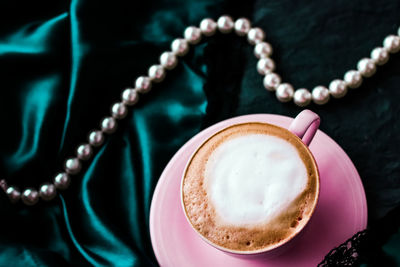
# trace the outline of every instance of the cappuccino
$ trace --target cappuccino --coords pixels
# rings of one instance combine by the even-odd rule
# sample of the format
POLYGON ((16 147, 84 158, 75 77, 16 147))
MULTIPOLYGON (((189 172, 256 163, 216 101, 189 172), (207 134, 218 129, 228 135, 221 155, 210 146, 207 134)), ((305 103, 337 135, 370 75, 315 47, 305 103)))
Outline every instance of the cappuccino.
POLYGON ((314 160, 310 152, 300 139, 287 130, 270 124, 262 123, 245 123, 229 127, 217 133, 203 143, 194 154, 187 166, 182 183, 182 193, 183 203, 187 218, 194 228, 205 239, 215 245, 231 251, 250 252, 268 250, 290 239, 303 228, 312 214, 318 198, 319 185, 318 180, 318 171, 314 160))

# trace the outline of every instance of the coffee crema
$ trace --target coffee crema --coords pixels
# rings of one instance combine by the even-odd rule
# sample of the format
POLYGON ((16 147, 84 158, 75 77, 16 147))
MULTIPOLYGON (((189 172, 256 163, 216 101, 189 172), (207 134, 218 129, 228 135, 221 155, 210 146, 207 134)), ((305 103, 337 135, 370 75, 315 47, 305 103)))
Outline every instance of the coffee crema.
POLYGON ((182 183, 182 199, 187 218, 197 232, 208 241, 227 250, 246 252, 263 251, 275 247, 289 239, 302 229, 312 215, 318 198, 319 184, 318 170, 313 157, 308 149, 297 136, 285 129, 271 124, 254 122, 234 125, 224 129, 211 137, 195 152, 187 166, 182 183))

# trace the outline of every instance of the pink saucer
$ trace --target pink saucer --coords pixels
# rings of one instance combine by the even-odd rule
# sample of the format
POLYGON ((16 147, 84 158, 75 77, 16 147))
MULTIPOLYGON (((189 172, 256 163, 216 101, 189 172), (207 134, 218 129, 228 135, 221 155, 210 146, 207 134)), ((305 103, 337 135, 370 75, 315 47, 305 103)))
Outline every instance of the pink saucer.
POLYGON ((215 132, 231 124, 250 121, 266 122, 287 127, 293 119, 285 116, 262 114, 253 114, 229 119, 216 124, 202 131, 191 139, 176 153, 167 166, 161 176, 154 193, 150 213, 150 231, 153 248, 160 266, 175 267, 182 267, 227 266, 231 267, 244 266, 316 266, 332 248, 340 244, 357 232, 366 228, 367 224, 367 207, 364 189, 358 173, 353 164, 341 147, 322 131, 318 131, 310 146, 319 167, 321 183, 320 199, 316 210, 308 225, 285 252, 276 257, 267 259, 259 258, 245 259, 234 257, 216 249, 205 243, 189 225, 182 210, 180 199, 180 188, 181 176, 187 161, 198 145, 215 132))

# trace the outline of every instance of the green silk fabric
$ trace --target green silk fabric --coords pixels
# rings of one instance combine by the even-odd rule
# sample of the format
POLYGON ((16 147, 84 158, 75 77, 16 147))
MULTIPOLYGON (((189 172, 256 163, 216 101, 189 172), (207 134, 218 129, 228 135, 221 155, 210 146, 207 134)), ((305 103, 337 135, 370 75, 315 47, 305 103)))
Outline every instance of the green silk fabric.
MULTIPOLYGON (((109 114, 111 104, 120 100, 122 89, 133 85, 135 77, 147 74, 147 69, 158 61, 159 55, 170 47, 171 40, 182 35, 186 26, 196 25, 205 17, 216 18, 223 14, 249 17, 253 23, 266 31, 266 38, 273 46, 277 72, 297 87, 311 87, 328 82, 354 67, 358 59, 369 55, 370 50, 380 44, 386 34, 395 32, 400 24, 400 5, 395 1, 382 5, 377 1, 277 1, 244 1, 237 3, 222 0, 194 1, 29 1, 24 2, 7 0, 0 3, 0 108, 1 125, 0 152, 0 179, 23 188, 51 181, 55 174, 61 170, 65 159, 74 155, 77 145, 86 142, 88 131, 99 127, 100 120, 109 114)), ((140 101, 118 125, 118 131, 106 139, 105 144, 96 150, 92 159, 84 163, 81 173, 73 177, 70 188, 57 196, 55 200, 30 207, 11 203, 2 191, 0 195, 0 266, 157 266, 149 236, 149 214, 152 195, 161 172, 175 152, 189 139, 204 128, 224 119, 243 114, 270 113, 294 116, 302 110, 291 103, 283 104, 263 88, 251 47, 243 37, 219 34, 202 42, 180 61, 176 69, 169 71, 164 82, 153 85, 152 92, 141 96, 140 101)), ((359 171, 366 189, 371 223, 379 220, 400 203, 399 160, 399 141, 400 57, 395 56, 383 67, 359 89, 351 92, 344 99, 331 101, 327 106, 309 106, 322 117, 321 129, 334 138, 351 157, 359 171)), ((400 237, 396 233, 383 248, 387 257, 400 263, 398 252, 400 237)))

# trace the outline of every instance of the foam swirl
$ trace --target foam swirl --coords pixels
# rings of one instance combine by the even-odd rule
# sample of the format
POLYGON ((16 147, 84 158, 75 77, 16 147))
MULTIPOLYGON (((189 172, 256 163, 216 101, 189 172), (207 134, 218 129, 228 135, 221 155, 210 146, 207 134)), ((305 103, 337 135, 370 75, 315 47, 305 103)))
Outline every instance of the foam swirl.
POLYGON ((205 169, 205 178, 206 190, 210 196, 216 212, 225 223, 239 226, 264 223, 271 221, 290 205, 306 188, 308 177, 306 168, 295 147, 284 139, 274 136, 263 134, 248 134, 250 135, 239 136, 226 141, 215 149, 210 156, 205 169))

